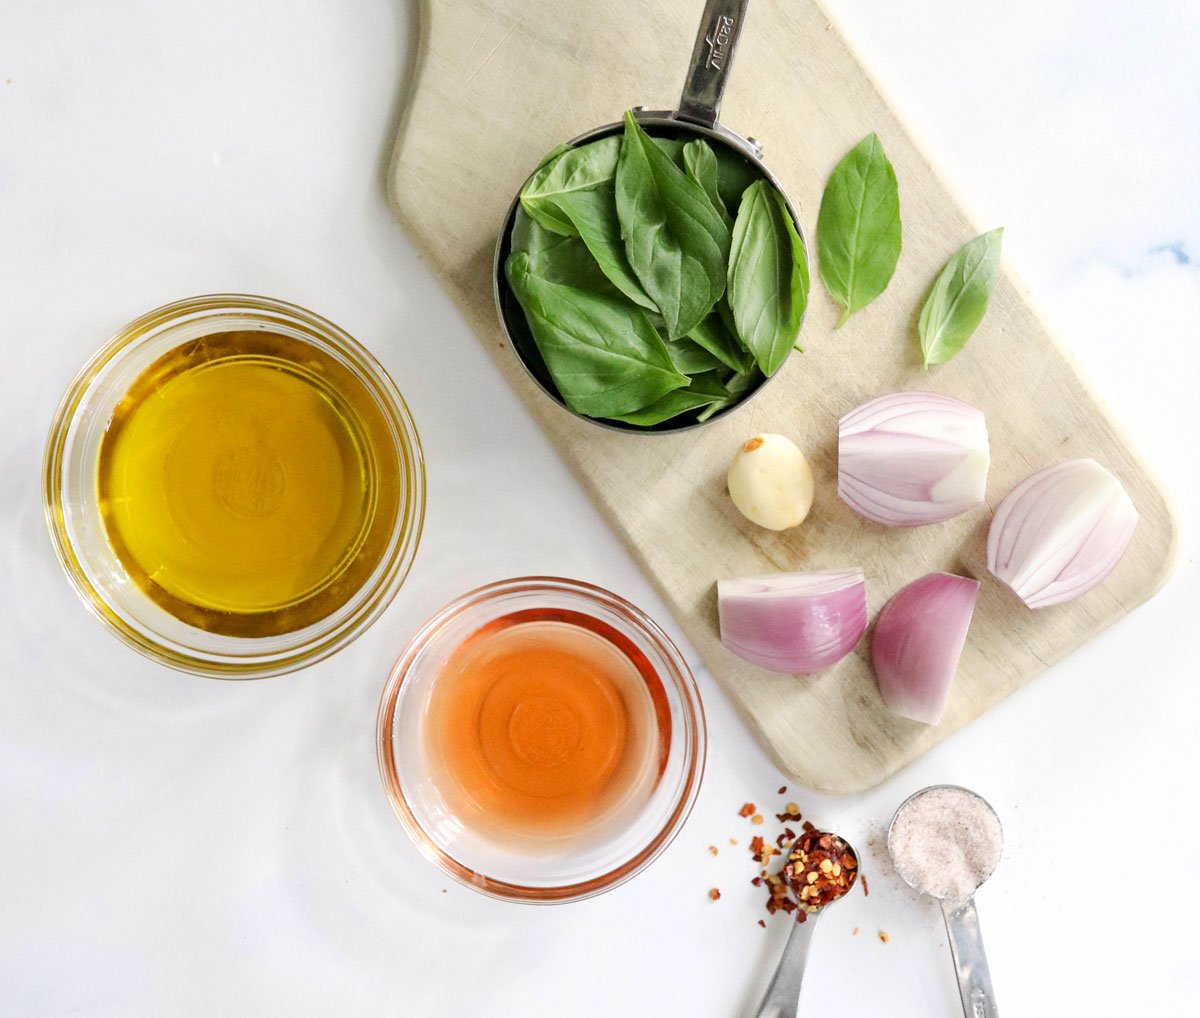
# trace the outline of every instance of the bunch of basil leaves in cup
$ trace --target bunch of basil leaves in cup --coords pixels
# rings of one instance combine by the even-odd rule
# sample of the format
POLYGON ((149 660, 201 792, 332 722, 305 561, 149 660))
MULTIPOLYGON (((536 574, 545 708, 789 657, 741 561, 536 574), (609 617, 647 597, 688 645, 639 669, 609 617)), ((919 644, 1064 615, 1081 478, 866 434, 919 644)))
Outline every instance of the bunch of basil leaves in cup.
POLYGON ((550 380, 568 408, 579 414, 639 427, 704 421, 737 403, 780 368, 797 341, 809 293, 808 254, 780 193, 737 153, 703 140, 650 137, 627 111, 623 136, 611 136, 577 147, 565 146, 550 153, 523 187, 504 270, 550 380))

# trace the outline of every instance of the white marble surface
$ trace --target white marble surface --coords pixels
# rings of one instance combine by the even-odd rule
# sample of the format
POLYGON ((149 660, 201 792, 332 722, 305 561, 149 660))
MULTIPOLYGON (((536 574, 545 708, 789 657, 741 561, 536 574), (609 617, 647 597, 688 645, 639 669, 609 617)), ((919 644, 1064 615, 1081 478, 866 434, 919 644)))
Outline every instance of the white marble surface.
MULTIPOLYGON (((550 910, 501 905, 453 885, 416 855, 383 802, 373 755, 373 716, 387 664, 424 615, 466 587, 501 576, 542 571, 587 577, 666 615, 388 215, 380 185, 414 24, 408 3, 341 0, 179 3, 4 0, 0 44, 0 398, 7 424, 0 456, 0 1014, 18 1016, 403 1015, 729 1018, 757 997, 786 932, 783 922, 761 931, 746 860, 726 840, 751 833, 733 810, 783 783, 703 672, 711 735, 710 771, 693 819, 663 859, 631 885, 591 902, 550 910), (110 332, 142 311, 179 296, 221 290, 260 292, 298 301, 336 320, 377 352, 409 400, 425 442, 430 482, 428 529, 411 579, 384 618, 357 644, 321 666, 279 680, 232 685, 171 674, 123 649, 84 613, 56 568, 40 516, 38 460, 51 413, 71 374, 110 332)), ((979 901, 1004 1014, 1184 1014, 1193 1009, 1198 883, 1193 783, 1200 770, 1200 694, 1190 642, 1200 585, 1194 536, 1186 530, 1179 572, 1158 599, 870 795, 831 801, 795 791, 811 816, 863 845, 873 889, 830 912, 813 951, 804 1013, 954 1015, 957 1007, 939 916, 880 872, 876 833, 905 794, 933 780, 970 784, 995 802, 1009 835, 1005 862, 979 901)), ((1200 341, 1200 14, 1195 4, 1017 0, 1005 4, 829 0, 829 7, 982 224, 1006 224, 1006 256, 1173 493, 1186 528, 1200 509, 1196 388, 1200 341)))

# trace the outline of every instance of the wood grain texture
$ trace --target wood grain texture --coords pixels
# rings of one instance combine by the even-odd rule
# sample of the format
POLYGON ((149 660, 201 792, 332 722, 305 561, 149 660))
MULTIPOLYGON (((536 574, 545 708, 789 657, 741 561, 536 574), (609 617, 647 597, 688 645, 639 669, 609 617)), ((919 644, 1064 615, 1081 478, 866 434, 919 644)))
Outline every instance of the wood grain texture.
POLYGON ((1176 528, 1162 492, 1039 320, 1021 284, 1005 270, 981 329, 956 361, 925 373, 914 334, 920 303, 946 259, 981 228, 968 220, 819 6, 805 0, 753 0, 722 112, 723 123, 762 142, 768 162, 790 191, 812 242, 822 185, 841 155, 870 131, 877 131, 899 174, 905 237, 899 268, 886 294, 835 333, 838 311, 816 280, 803 339, 806 353, 792 355, 779 376, 752 404, 705 429, 676 436, 639 436, 606 431, 576 420, 536 389, 506 345, 492 304, 491 261, 496 235, 509 200, 543 153, 561 141, 616 118, 633 105, 674 108, 703 3, 699 0, 530 3, 525 0, 438 0, 424 3, 418 65, 394 158, 391 183, 394 212, 586 488, 659 587, 686 633, 782 767, 810 789, 841 795, 873 786, 976 717, 1155 593, 1173 567, 1176 528), (909 530, 887 529, 859 519, 836 497, 836 422, 843 413, 880 393, 920 387, 953 395, 985 410, 992 439, 989 507, 1034 469, 1069 458, 1092 456, 1122 478, 1142 517, 1126 557, 1104 585, 1070 605, 1031 612, 986 572, 987 506, 946 524, 909 530), (722 576, 850 566, 866 570, 872 615, 903 584, 934 569, 960 572, 983 580, 979 605, 944 719, 934 729, 894 717, 881 705, 870 668, 868 639, 841 664, 814 678, 793 678, 767 673, 733 658, 717 641, 715 581, 722 576), (738 442, 760 430, 787 433, 810 455, 819 490, 808 522, 792 532, 773 534, 754 527, 737 515, 724 491, 724 471, 738 442))

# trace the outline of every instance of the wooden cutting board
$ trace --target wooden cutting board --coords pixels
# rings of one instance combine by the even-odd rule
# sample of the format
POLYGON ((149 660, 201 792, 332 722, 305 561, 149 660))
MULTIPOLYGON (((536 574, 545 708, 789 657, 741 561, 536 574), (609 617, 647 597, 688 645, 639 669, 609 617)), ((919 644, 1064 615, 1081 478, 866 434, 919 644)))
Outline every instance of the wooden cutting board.
POLYGON ((658 586, 681 626, 783 769, 812 790, 840 794, 870 788, 972 720, 1155 593, 1173 568, 1175 524, 1159 487, 1039 320, 1020 281, 1006 271, 981 329, 956 361, 925 373, 913 337, 918 308, 936 273, 960 244, 994 223, 973 224, 956 203, 820 6, 806 0, 752 0, 720 119, 734 131, 755 137, 796 203, 812 244, 823 181, 843 154, 870 131, 878 132, 899 176, 905 237, 899 269, 884 295, 835 334, 837 310, 815 279, 801 354, 792 355, 778 379, 752 404, 705 429, 679 435, 642 436, 606 431, 575 419, 535 388, 506 344, 493 307, 491 269, 495 239, 509 200, 542 155, 561 141, 618 118, 629 106, 676 107, 703 0, 557 0, 427 0, 422 4, 419 54, 389 181, 396 215, 594 500, 658 586), (1031 612, 986 572, 985 540, 990 513, 984 506, 944 525, 890 530, 859 519, 836 497, 836 429, 839 416, 874 395, 918 387, 953 395, 985 410, 992 440, 991 507, 1031 471, 1064 459, 1091 456, 1120 476, 1142 516, 1123 562, 1102 586, 1070 605, 1031 612), (872 615, 905 583, 935 569, 959 572, 983 580, 980 600, 944 719, 934 729, 894 717, 882 706, 871 671, 867 639, 842 663, 811 679, 780 676, 747 665, 724 651, 717 638, 715 581, 722 576, 851 566, 866 570, 872 615), (819 488, 809 521, 796 530, 776 535, 750 525, 735 512, 724 491, 724 471, 738 443, 759 430, 787 433, 810 455, 819 488))

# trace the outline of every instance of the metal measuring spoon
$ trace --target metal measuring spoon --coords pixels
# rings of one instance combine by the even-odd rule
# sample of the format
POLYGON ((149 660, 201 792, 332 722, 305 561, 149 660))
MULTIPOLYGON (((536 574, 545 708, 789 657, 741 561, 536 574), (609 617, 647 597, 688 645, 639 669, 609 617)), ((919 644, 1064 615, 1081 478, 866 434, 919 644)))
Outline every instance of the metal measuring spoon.
MULTIPOLYGON (((821 838, 829 838, 832 843, 830 854, 841 860, 847 855, 854 860, 854 866, 842 869, 846 876, 845 886, 839 889, 836 895, 806 911, 805 921, 794 923, 775 972, 754 1018, 796 1018, 803 979, 809 949, 817 923, 825 908, 844 897, 856 882, 858 873, 858 855, 844 839, 827 832, 814 831, 801 836, 789 850, 789 857, 799 849, 806 850, 814 846, 819 847, 821 838)), ((810 867, 806 866, 789 883, 800 894, 806 883, 805 873, 810 867)), ((803 907, 804 899, 799 899, 803 907)))
MULTIPOLYGON (((999 1018, 973 894, 991 875, 1000 859, 1003 843, 1002 828, 994 809, 978 794, 956 785, 936 785, 917 791, 901 804, 889 825, 887 843, 894 867, 903 880, 918 891, 936 898, 941 905, 966 1018, 999 1018), (953 806, 955 799, 964 806, 977 810, 984 822, 994 826, 994 839, 985 839, 983 845, 976 845, 970 869, 974 886, 951 889, 947 886, 930 886, 938 881, 912 863, 897 846, 897 825, 919 822, 923 814, 931 814, 937 806, 953 806), (930 797, 940 797, 940 803, 930 797)), ((963 838, 967 829, 961 828, 963 838)))

